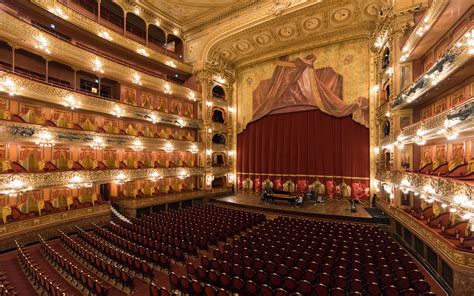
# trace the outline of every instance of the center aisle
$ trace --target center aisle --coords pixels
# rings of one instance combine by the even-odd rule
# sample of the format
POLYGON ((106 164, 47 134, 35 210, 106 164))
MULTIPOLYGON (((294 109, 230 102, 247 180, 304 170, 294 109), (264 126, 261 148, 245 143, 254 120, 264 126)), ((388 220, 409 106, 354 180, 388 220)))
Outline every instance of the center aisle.
POLYGON ((83 294, 79 291, 60 275, 50 263, 43 255, 40 250, 40 245, 38 244, 27 248, 27 250, 34 262, 34 263, 38 265, 48 277, 48 278, 52 280, 62 288, 64 289, 67 295, 81 295, 83 294))

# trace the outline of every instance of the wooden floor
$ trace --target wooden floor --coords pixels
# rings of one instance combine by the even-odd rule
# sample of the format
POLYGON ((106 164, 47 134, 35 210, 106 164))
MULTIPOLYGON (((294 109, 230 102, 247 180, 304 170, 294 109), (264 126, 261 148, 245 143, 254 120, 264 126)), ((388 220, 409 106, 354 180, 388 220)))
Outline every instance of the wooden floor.
POLYGON ((363 205, 360 204, 356 206, 357 210, 356 212, 351 212, 349 201, 340 199, 328 199, 323 203, 317 203, 305 201, 303 205, 297 207, 289 205, 289 203, 285 201, 276 201, 273 203, 262 202, 260 194, 243 192, 232 196, 220 198, 215 200, 217 203, 221 203, 237 205, 244 207, 271 212, 287 214, 293 214, 305 216, 311 216, 361 222, 373 222, 373 217, 365 210, 363 205))

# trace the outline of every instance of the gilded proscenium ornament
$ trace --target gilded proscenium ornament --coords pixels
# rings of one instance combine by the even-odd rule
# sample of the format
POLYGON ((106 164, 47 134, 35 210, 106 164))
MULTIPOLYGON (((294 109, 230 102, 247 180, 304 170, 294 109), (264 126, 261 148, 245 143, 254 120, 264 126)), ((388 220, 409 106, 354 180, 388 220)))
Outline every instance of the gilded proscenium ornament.
POLYGON ((151 169, 117 169, 95 170, 67 171, 54 172, 36 173, 4 174, 0 175, 0 190, 8 189, 11 182, 18 179, 32 188, 32 190, 49 187, 58 186, 65 186, 70 184, 72 178, 76 176, 90 183, 103 182, 113 182, 120 173, 126 174, 127 180, 132 180, 149 179, 153 172, 158 172, 160 177, 177 177, 183 169, 185 170, 189 176, 204 175, 204 168, 150 168, 151 169))
POLYGON ((187 64, 168 56, 142 44, 113 31, 91 19, 75 11, 55 0, 31 0, 31 2, 48 11, 54 7, 59 7, 67 17, 67 19, 63 19, 95 35, 99 32, 107 32, 112 39, 111 42, 134 52, 139 48, 146 48, 146 50, 149 54, 148 58, 159 62, 165 65, 168 60, 172 59, 176 65, 176 69, 189 73, 192 73, 192 67, 188 64, 187 64))
MULTIPOLYGON (((47 38, 51 52, 50 57, 74 67, 81 69, 92 70, 94 66, 93 61, 98 59, 96 54, 87 50, 83 49, 68 42, 50 35, 31 25, 10 15, 6 12, 0 11, 0 36, 8 40, 15 36, 23 41, 19 46, 27 48, 32 51, 36 51, 33 37, 26 39, 24 38, 28 36, 37 36, 41 34, 47 38)), ((173 95, 187 100, 190 89, 159 77, 148 74, 100 56, 101 67, 108 78, 116 79, 118 81, 128 82, 136 72, 140 75, 143 86, 162 93, 165 85, 171 85, 173 95)), ((200 100, 200 95, 196 92, 196 100, 200 100)))
MULTIPOLYGON (((61 144, 78 146, 90 146, 94 138, 98 137, 102 138, 104 143, 107 147, 116 148, 132 147, 134 142, 139 139, 145 148, 145 150, 160 150, 167 143, 171 143, 176 151, 189 151, 194 144, 201 151, 204 146, 201 142, 167 139, 111 134, 101 133, 53 127, 47 127, 47 131, 52 135, 52 138, 57 145, 61 144)), ((6 141, 20 141, 30 143, 35 143, 34 135, 41 130, 46 128, 44 126, 32 124, 6 121, 0 121, 0 137, 6 141)))
MULTIPOLYGON (((89 96, 82 93, 77 92, 28 79, 18 75, 4 71, 0 71, 0 76, 6 75, 16 84, 19 89, 18 94, 29 98, 64 106, 65 97, 73 95, 75 99, 81 102, 80 109, 106 114, 111 114, 107 112, 114 109, 115 106, 120 105, 121 109, 124 111, 122 117, 125 117, 148 121, 147 116, 152 113, 156 113, 160 118, 160 122, 179 126, 178 121, 184 118, 177 115, 125 104, 110 100, 93 96, 89 96)), ((202 128, 202 121, 197 119, 185 118, 189 127, 198 129, 202 128)))

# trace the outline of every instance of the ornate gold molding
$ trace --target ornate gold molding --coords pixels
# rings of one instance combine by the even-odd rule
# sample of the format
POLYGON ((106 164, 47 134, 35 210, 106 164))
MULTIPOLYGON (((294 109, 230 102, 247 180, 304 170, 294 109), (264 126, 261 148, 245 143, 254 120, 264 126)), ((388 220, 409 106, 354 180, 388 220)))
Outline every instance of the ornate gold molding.
POLYGON ((111 114, 115 106, 119 105, 124 111, 123 117, 141 120, 147 120, 147 116, 153 113, 157 115, 160 119, 159 123, 169 124, 179 126, 178 120, 185 120, 188 126, 194 128, 202 128, 202 121, 197 119, 185 118, 177 115, 144 108, 125 104, 111 100, 106 99, 93 96, 89 96, 82 93, 67 89, 62 88, 45 83, 32 80, 16 74, 3 71, 0 71, 0 77, 9 78, 15 83, 18 95, 46 102, 60 105, 64 105, 67 97, 72 95, 76 101, 80 102, 80 109, 92 111, 105 114, 111 114))
POLYGON ((196 142, 180 140, 155 138, 114 134, 101 133, 54 127, 48 127, 40 125, 0 120, 0 137, 6 142, 11 141, 16 143, 20 142, 25 143, 34 143, 39 140, 35 136, 40 130, 46 130, 50 133, 55 144, 60 145, 89 146, 93 143, 93 138, 100 137, 107 146, 111 148, 133 148, 133 142, 138 139, 143 145, 145 151, 154 150, 162 150, 167 143, 171 143, 175 151, 190 151, 193 145, 202 150, 204 146, 202 142, 196 142), (24 136, 24 131, 33 132, 32 136, 24 136))
MULTIPOLYGON (((149 54, 148 58, 159 62, 163 64, 171 60, 175 63, 178 70, 190 73, 192 72, 192 66, 175 59, 144 45, 122 35, 99 24, 93 20, 73 10, 56 0, 31 0, 31 2, 42 8, 51 12, 57 7, 68 17, 66 18, 62 17, 62 19, 71 23, 95 35, 96 35, 100 32, 108 32, 112 38, 111 42, 134 52, 143 47, 149 54)), ((147 23, 150 23, 149 19, 147 23)))
POLYGON ((183 168, 161 168, 139 169, 116 169, 94 170, 64 171, 37 173, 3 174, 0 175, 0 189, 4 190, 9 188, 9 184, 13 181, 19 179, 27 186, 31 186, 32 190, 41 188, 59 186, 65 186, 71 183, 71 179, 75 176, 79 176, 82 180, 86 180, 91 183, 106 182, 113 182, 120 173, 124 174, 128 180, 132 180, 147 179, 151 177, 153 172, 158 172, 160 177, 178 177, 182 171, 185 171, 188 176, 204 175, 204 169, 199 167, 189 168, 181 167, 183 168))

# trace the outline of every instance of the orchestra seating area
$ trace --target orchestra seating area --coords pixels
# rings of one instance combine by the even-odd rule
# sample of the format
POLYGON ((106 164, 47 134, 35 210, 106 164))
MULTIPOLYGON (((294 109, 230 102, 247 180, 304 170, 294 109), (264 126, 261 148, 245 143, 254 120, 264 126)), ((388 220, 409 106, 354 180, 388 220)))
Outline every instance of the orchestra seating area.
POLYGON ((429 284, 423 279, 424 275, 406 252, 385 233, 377 227, 368 225, 280 217, 271 221, 267 221, 256 228, 233 240, 232 244, 225 244, 222 250, 216 249, 211 260, 206 256, 201 257, 199 267, 189 263, 187 267, 187 276, 178 277, 173 273, 169 274, 172 287, 185 293, 213 295, 221 289, 247 295, 288 295, 297 292, 303 295, 382 295, 432 295, 429 284))
MULTIPOLYGON (((280 216, 270 221, 263 214, 210 204, 165 212, 154 213, 140 218, 127 218, 115 216, 105 225, 94 225, 90 231, 76 227, 76 233, 68 234, 58 231, 59 238, 46 241, 39 235, 39 244, 28 246, 17 243, 17 259, 23 275, 17 276, 10 282, 8 271, 1 275, 5 295, 17 295, 13 285, 31 288, 38 293, 53 295, 228 295, 235 293, 242 295, 290 295, 297 293, 304 295, 433 295, 426 273, 419 270, 419 266, 389 235, 374 225, 280 216)), ((0 263, 8 257, 8 253, 0 256, 0 263)))

